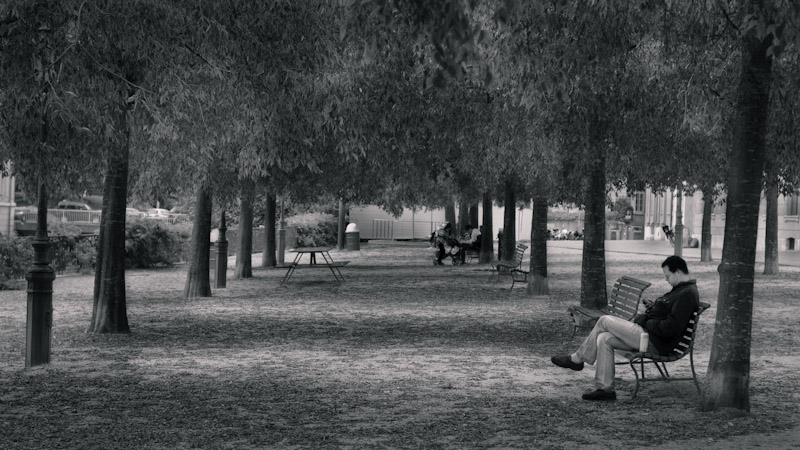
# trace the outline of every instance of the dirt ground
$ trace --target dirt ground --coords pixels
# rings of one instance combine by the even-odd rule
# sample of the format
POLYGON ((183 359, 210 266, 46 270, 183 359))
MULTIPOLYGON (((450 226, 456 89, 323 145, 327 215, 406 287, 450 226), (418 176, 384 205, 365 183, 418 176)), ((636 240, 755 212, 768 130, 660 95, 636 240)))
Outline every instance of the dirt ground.
MULTIPOLYGON (((522 448, 567 449, 642 448, 771 449, 798 448, 800 337, 797 331, 800 267, 782 266, 780 276, 756 276, 751 382, 752 414, 699 411, 699 396, 692 382, 648 383, 632 401, 633 375, 628 366, 617 369, 618 402, 597 404, 580 400, 581 393, 592 388, 593 367, 578 373, 552 366, 549 356, 574 350, 581 337, 571 338, 571 322, 565 308, 579 300, 581 254, 579 245, 552 242, 549 251, 550 296, 528 297, 523 286, 509 291, 510 281, 489 282, 488 265, 432 266, 432 252, 425 243, 370 243, 359 252, 332 251, 333 259, 352 261, 342 271, 347 280, 339 286, 325 270, 298 271, 284 287, 278 286, 284 270, 255 268, 252 280, 229 280, 227 289, 215 289, 213 298, 185 300, 181 297, 187 268, 127 272, 128 317, 133 332, 123 335, 85 334, 91 314, 92 276, 59 276, 54 285, 52 364, 40 368, 24 369, 26 302, 25 291, 0 291, 0 447, 7 449, 73 448, 79 449, 438 448, 522 448)), ((625 274, 653 282, 644 297, 654 298, 670 289, 659 270, 665 243, 651 242, 653 253, 607 252, 608 283, 625 274)), ((704 300, 713 306, 702 318, 696 349, 696 364, 701 377, 705 374, 712 340, 718 280, 715 264, 686 257, 704 300)), ((671 372, 688 374, 688 361, 680 361, 671 372)))

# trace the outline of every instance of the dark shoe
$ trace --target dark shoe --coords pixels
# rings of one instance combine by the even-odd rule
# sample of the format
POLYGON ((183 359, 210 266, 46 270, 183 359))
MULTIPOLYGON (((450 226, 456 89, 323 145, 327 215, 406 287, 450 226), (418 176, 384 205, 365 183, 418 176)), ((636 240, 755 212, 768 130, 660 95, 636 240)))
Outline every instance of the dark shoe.
POLYGON ((601 389, 597 389, 597 390, 583 394, 582 397, 584 400, 595 401, 616 401, 616 395, 615 391, 606 391, 601 389))
POLYGON ((584 367, 584 362, 578 363, 574 363, 571 359, 570 354, 565 356, 555 356, 551 357, 552 363, 558 366, 578 371, 582 370, 584 367))

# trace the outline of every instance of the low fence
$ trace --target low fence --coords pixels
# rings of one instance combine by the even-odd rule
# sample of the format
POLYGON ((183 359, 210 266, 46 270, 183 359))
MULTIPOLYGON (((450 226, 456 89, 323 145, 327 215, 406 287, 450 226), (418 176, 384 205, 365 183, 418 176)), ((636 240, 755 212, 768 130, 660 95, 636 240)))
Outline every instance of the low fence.
POLYGON ((368 230, 362 230, 360 237, 364 239, 387 240, 401 240, 424 239, 429 239, 430 235, 434 232, 439 224, 438 222, 422 221, 396 221, 381 219, 373 219, 371 228, 368 235, 364 232, 368 230))

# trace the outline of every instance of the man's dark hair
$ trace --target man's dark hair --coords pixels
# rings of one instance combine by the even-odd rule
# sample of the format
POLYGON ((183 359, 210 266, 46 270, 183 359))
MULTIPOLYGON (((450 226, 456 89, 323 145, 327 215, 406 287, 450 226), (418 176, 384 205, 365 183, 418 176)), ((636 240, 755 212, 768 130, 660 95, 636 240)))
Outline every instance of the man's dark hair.
POLYGON ((662 267, 668 267, 669 271, 674 273, 679 270, 688 275, 689 271, 687 265, 684 259, 678 256, 673 255, 665 259, 661 266, 662 267))

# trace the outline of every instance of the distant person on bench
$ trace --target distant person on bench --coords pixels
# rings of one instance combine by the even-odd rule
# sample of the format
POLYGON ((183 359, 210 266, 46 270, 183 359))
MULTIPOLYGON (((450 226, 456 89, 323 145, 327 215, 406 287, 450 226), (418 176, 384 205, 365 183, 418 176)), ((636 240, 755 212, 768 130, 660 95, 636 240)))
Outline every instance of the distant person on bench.
POLYGON ((458 252, 459 242, 451 237, 452 231, 452 225, 448 222, 444 222, 434 234, 433 238, 434 242, 438 249, 435 265, 443 265, 442 261, 445 257, 453 255, 458 252), (451 247, 451 252, 446 251, 445 246, 451 247))
POLYGON ((470 250, 474 250, 479 251, 481 243, 480 238, 481 234, 480 230, 476 229, 472 224, 466 224, 466 230, 462 237, 463 238, 458 241, 464 251, 461 252, 461 258, 463 263, 465 260, 466 251, 470 250))

